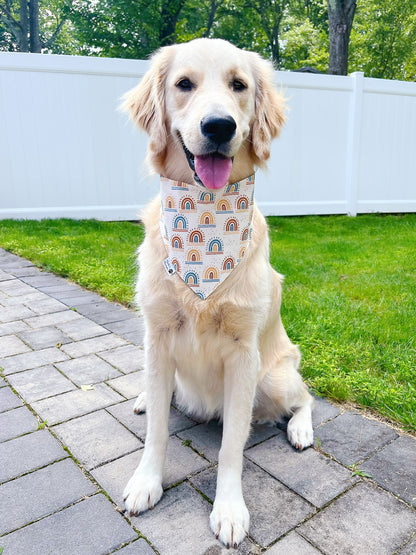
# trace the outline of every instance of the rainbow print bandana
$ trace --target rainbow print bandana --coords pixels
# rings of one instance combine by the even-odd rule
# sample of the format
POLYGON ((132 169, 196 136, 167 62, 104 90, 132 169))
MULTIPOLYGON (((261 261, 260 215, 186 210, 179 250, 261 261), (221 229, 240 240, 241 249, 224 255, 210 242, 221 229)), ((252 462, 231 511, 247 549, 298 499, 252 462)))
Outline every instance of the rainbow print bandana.
POLYGON ((243 257, 250 243, 252 231, 254 184, 254 174, 244 180, 228 185, 221 189, 215 190, 171 180, 161 176, 161 210, 160 229, 168 256, 164 263, 167 273, 171 275, 177 273, 181 278, 201 299, 205 299, 227 278, 243 257))

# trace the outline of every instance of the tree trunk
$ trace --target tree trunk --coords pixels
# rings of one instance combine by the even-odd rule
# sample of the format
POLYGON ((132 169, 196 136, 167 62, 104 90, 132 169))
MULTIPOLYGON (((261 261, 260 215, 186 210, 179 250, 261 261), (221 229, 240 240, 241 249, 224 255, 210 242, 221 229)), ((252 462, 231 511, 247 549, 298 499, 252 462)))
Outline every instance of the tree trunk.
POLYGON ((21 33, 19 43, 19 50, 22 52, 29 52, 28 31, 28 4, 27 0, 20 0, 20 21, 21 33))
POLYGON ((347 75, 348 71, 348 50, 350 34, 356 7, 356 0, 327 0, 328 9, 330 52, 328 74, 347 75))
POLYGON ((164 0, 162 4, 161 19, 161 25, 159 33, 159 38, 161 46, 168 45, 174 43, 175 39, 176 24, 181 10, 186 0, 164 0))
POLYGON ((208 19, 207 28, 204 34, 204 37, 209 37, 215 18, 216 12, 218 5, 216 0, 211 0, 210 12, 209 15, 208 19))
POLYGON ((29 11, 30 33, 30 51, 33 53, 41 53, 41 45, 39 31, 39 4, 38 0, 29 0, 29 11))

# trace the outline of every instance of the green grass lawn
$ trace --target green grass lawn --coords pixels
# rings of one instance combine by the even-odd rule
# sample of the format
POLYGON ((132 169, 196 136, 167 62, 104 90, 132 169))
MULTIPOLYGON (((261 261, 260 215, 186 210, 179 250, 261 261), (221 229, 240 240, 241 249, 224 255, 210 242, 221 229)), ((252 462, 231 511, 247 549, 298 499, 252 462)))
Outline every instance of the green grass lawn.
MULTIPOLYGON (((286 276, 282 312, 284 323, 291 339, 300 345, 303 355, 302 371, 309 385, 319 393, 337 400, 357 403, 401 424, 407 430, 416 431, 416 214, 399 216, 365 215, 354 218, 341 216, 269 218, 271 241, 271 260, 274 267, 286 276)), ((40 266, 72 279, 112 300, 128 304, 132 301, 135 270, 135 251, 143 236, 142 228, 132 223, 111 223, 91 221, 47 220, 41 221, 0 221, 0 246, 30 259, 40 266)))

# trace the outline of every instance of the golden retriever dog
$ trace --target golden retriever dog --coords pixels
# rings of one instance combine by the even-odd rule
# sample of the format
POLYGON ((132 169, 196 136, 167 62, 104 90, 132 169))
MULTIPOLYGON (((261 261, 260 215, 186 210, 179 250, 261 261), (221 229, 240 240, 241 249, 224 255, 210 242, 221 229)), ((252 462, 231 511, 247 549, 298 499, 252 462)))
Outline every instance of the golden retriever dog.
MULTIPOLYGON (((251 239, 244 254, 226 278, 204 299, 195 292, 194 283, 184 281, 174 268, 166 267, 167 250, 160 225, 161 201, 160 196, 147 207, 142 217, 145 227, 145 238, 139 250, 139 274, 136 293, 145 324, 145 357, 146 391, 140 394, 135 405, 135 412, 147 411, 147 432, 144 450, 140 463, 124 490, 125 508, 131 516, 152 508, 162 496, 162 476, 168 441, 168 416, 173 393, 178 406, 192 415, 205 419, 222 418, 223 434, 219 457, 216 494, 210 518, 211 531, 227 546, 237 546, 249 532, 249 515, 242 494, 242 473, 243 451, 253 420, 274 421, 285 415, 290 416, 287 431, 289 441, 297 449, 307 448, 313 441, 311 414, 313 401, 299 373, 300 351, 289 340, 280 317, 282 278, 269 264, 269 242, 266 221, 252 201, 251 239)), ((269 157, 271 140, 278 135, 284 120, 284 100, 272 86, 273 72, 271 64, 254 53, 243 51, 220 39, 197 39, 187 43, 164 47, 153 56, 151 66, 139 85, 125 95, 123 106, 135 123, 149 135, 148 162, 152 170, 171 181, 178 190, 192 187, 205 194, 230 192, 230 186, 253 175, 256 167, 263 167, 269 157)))

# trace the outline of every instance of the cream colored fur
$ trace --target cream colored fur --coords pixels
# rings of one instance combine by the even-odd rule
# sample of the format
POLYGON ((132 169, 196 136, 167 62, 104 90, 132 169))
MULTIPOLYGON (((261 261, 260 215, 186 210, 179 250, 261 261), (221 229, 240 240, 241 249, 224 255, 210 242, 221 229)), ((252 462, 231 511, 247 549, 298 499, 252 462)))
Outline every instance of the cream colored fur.
MULTIPOLYGON (((219 456, 217 493, 210 519, 212 531, 226 545, 238 545, 249 531, 249 517, 241 490, 242 455, 252 420, 275 420, 284 415, 291 416, 288 426, 288 439, 298 450, 309 446, 313 439, 311 416, 312 399, 298 372, 300 353, 287 336, 280 317, 282 278, 269 264, 269 243, 266 221, 256 206, 254 214, 252 240, 245 256, 224 282, 205 300, 201 300, 177 275, 169 276, 162 267, 166 254, 159 228, 160 201, 157 197, 142 214, 147 235, 139 250, 139 276, 137 284, 137 300, 145 321, 146 392, 140 394, 135 406, 137 412, 146 409, 148 425, 145 449, 139 466, 125 489, 126 509, 133 515, 152 507, 162 496, 162 476, 168 437, 168 414, 173 391, 178 405, 188 413, 208 419, 214 417, 223 418, 223 438, 219 456)), ((234 159, 230 184, 250 175, 256 165, 264 165, 270 153, 270 141, 277 135, 284 120, 284 102, 273 88, 271 66, 255 54, 242 51, 221 40, 198 39, 190 43, 164 48, 154 56, 151 68, 137 88, 126 95, 124 106, 136 122, 150 137, 148 159, 153 170, 171 179, 193 182, 193 174, 188 165, 180 140, 195 154, 200 154, 203 147, 199 121, 208 115, 231 116, 238 122, 236 132, 230 144, 230 154, 234 159), (177 88, 178 78, 189 78, 196 85, 189 95, 177 88), (247 86, 242 95, 231 88, 235 78, 242 79, 247 86)))

